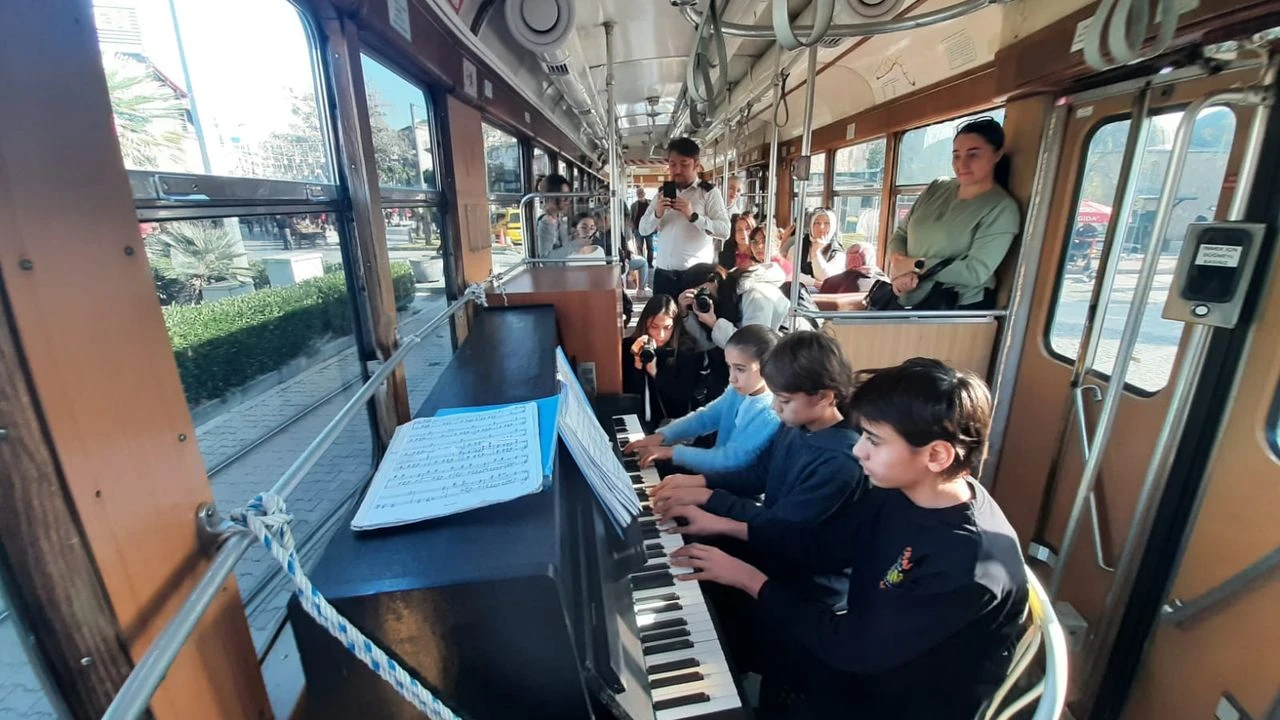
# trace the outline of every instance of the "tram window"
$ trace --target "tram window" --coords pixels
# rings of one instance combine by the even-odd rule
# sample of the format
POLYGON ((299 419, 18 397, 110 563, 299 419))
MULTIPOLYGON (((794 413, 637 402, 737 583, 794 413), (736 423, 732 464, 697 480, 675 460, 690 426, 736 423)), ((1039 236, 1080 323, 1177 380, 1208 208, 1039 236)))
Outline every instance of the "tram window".
MULTIPOLYGON (((220 507, 236 507, 281 476, 360 386, 362 378, 346 272, 338 240, 345 223, 335 214, 316 212, 141 223, 140 231, 214 498, 220 507)), ((338 525, 328 521, 355 501, 373 467, 374 445, 369 422, 351 422, 289 498, 296 514, 293 530, 305 560, 308 547, 320 547, 338 525)), ((257 648, 264 648, 282 621, 284 608, 278 567, 262 548, 252 549, 235 568, 257 648)), ((406 362, 411 381, 420 364, 406 362)))
POLYGON ((996 108, 989 111, 941 122, 907 131, 902 135, 898 151, 897 170, 894 181, 896 186, 926 185, 939 178, 953 176, 951 161, 952 143, 956 130, 966 122, 978 117, 989 116, 1002 123, 1004 118, 1004 108, 996 108))
MULTIPOLYGON (((1157 270, 1126 381, 1138 391, 1152 394, 1167 385, 1181 339, 1183 323, 1161 318, 1183 237, 1190 223, 1215 218, 1236 126, 1235 114, 1225 107, 1207 108, 1195 122, 1190 148, 1166 236, 1159 245, 1157 270)), ((1097 279, 1096 271, 1107 225, 1112 222, 1112 204, 1130 120, 1121 118, 1096 127, 1086 149, 1074 217, 1064 242, 1066 247, 1057 283, 1057 297, 1046 337, 1051 353, 1064 362, 1075 362, 1088 306, 1097 279)), ((1169 156, 1170 145, 1183 112, 1169 111, 1151 118, 1136 165, 1138 175, 1131 217, 1118 231, 1113 280, 1103 295, 1094 370, 1103 376, 1111 372, 1145 247, 1148 242, 1169 156)))
POLYGON ((361 54, 368 111, 379 183, 381 187, 412 188, 428 190, 438 190, 438 179, 433 156, 430 105, 425 92, 371 57, 361 54))
POLYGON ((126 168, 319 183, 335 182, 324 116, 316 101, 320 82, 313 64, 313 48, 298 10, 287 0, 228 0, 216 3, 182 0, 122 3, 95 0, 94 12, 118 141, 126 168))
POLYGON ((833 206, 839 225, 839 236, 846 248, 857 241, 867 248, 867 257, 873 262, 877 256, 885 153, 885 139, 881 138, 836 150, 833 160, 833 206))
POLYGON ((0 576, 0 656, 5 672, 0 682, 0 717, 46 720, 67 716, 61 707, 60 699, 49 694, 48 689, 54 686, 31 641, 34 636, 14 607, 10 594, 7 577, 0 576))
MULTIPOLYGON (((810 155, 810 177, 805 192, 803 209, 807 218, 810 211, 823 206, 826 160, 825 153, 810 155)), ((793 195, 799 192, 800 185, 799 181, 793 181, 793 195)))
POLYGON ((547 152, 542 148, 535 145, 532 154, 532 169, 536 180, 551 174, 551 166, 547 152))
POLYGON ((486 160, 486 173, 489 195, 506 194, 521 195, 525 189, 522 167, 521 145, 518 139, 488 124, 483 124, 483 135, 486 160))
MULTIPOLYGON (((446 307, 446 267, 443 238, 445 229, 439 208, 420 206, 384 207, 382 211, 397 308, 397 324, 401 337, 417 332, 446 307)), ((418 356, 405 364, 411 411, 415 410, 425 401, 452 354, 452 337, 447 324, 425 339, 412 353, 418 356)))

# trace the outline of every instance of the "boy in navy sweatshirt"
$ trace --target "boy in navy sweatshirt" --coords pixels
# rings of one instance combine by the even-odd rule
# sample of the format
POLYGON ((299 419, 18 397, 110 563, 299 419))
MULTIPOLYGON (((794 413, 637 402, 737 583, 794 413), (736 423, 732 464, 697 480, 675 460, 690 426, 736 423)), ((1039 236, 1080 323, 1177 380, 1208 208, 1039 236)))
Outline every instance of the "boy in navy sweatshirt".
POLYGON ((1026 578, 1017 537, 992 497, 972 477, 985 452, 992 400, 984 383, 971 373, 956 372, 936 360, 915 358, 898 367, 866 373, 850 404, 862 434, 854 452, 874 486, 858 503, 845 505, 816 528, 771 519, 743 522, 711 516, 697 518, 698 534, 723 535, 746 542, 755 555, 811 571, 852 566, 846 613, 836 614, 780 577, 774 578, 714 547, 691 543, 672 554, 672 564, 696 569, 680 580, 705 580, 736 588, 756 599, 754 611, 761 657, 770 658, 762 672, 768 685, 793 689, 796 700, 777 716, 789 718, 881 718, 933 720, 973 718, 1006 673, 1027 601, 1026 578))

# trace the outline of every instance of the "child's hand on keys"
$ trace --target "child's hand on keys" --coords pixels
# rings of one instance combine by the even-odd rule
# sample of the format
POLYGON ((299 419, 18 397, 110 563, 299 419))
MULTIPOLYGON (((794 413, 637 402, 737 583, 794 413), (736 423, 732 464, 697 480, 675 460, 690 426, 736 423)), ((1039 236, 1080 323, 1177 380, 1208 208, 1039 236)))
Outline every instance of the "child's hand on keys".
POLYGON ((673 447, 647 447, 642 449, 639 455, 639 463, 641 468, 646 468, 650 466, 657 460, 671 460, 673 456, 673 447))
POLYGON ((650 491, 650 495, 655 496, 663 492, 678 488, 706 488, 706 477, 701 475, 677 474, 672 474, 663 479, 659 484, 650 491))
POLYGON ((677 534, 704 536, 723 534, 726 518, 715 515, 693 505, 681 505, 659 514, 664 522, 675 522, 677 526, 667 528, 664 532, 671 534, 677 534))
POLYGON ((629 443, 623 448, 623 454, 631 454, 645 448, 657 446, 661 445, 664 439, 662 433, 655 433, 629 443))
POLYGON ((670 554, 670 564, 677 568, 691 568, 694 572, 677 575, 677 580, 683 581, 702 580, 709 581, 740 589, 754 597, 758 595, 767 578, 762 572, 753 566, 717 548, 697 543, 691 543, 677 549, 670 554))
POLYGON ((658 493, 652 496, 654 512, 660 515, 677 507, 693 505, 698 506, 702 505, 710 498, 712 491, 705 488, 675 488, 658 493))

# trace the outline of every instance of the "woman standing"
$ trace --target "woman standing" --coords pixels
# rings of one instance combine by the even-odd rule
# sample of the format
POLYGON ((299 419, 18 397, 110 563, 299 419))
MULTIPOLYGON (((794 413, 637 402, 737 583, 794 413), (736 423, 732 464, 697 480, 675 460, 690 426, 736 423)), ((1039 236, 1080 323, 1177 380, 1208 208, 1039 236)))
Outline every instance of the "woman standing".
POLYGON ((1020 229, 1020 212, 1016 202, 1007 192, 1008 161, 1004 154, 1005 132, 996 120, 985 116, 961 125, 953 141, 952 163, 956 178, 934 181, 917 200, 903 223, 898 226, 889 243, 888 252, 893 287, 903 307, 979 310, 994 309, 996 299, 994 274, 1020 229), (946 258, 953 261, 929 280, 921 281, 920 274, 946 258))

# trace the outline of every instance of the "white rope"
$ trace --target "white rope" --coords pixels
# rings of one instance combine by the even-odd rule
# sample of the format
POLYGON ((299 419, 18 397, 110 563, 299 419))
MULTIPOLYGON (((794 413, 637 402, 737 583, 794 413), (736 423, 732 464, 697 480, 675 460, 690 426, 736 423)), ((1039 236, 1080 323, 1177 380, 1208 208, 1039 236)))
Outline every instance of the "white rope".
POLYGON ((312 584, 303 571, 295 551, 294 539, 289 527, 293 516, 285 510, 284 500, 271 492, 257 495, 244 509, 232 514, 230 519, 254 533, 272 556, 279 562, 293 582, 300 606, 348 650, 390 685, 405 699, 433 720, 461 720, 458 716, 371 640, 340 615, 312 584))

